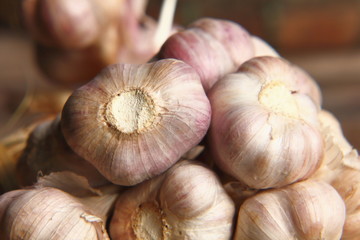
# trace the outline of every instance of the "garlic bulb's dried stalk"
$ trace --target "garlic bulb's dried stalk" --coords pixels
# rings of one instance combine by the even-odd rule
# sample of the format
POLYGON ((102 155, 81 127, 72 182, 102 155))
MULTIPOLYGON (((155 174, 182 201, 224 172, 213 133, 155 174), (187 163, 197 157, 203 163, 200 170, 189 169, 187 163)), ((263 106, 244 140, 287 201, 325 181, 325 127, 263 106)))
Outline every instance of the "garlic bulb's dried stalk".
POLYGON ((40 124, 34 130, 29 137, 27 144, 24 151, 21 156, 17 165, 17 175, 20 182, 23 186, 28 186, 35 183, 39 175, 47 175, 52 172, 64 171, 68 170, 78 174, 87 178, 91 185, 92 186, 100 186, 109 182, 101 175, 96 168, 87 161, 75 154, 67 144, 61 132, 60 125, 60 117, 56 118, 40 124))
MULTIPOLYGON (((343 231, 342 240, 356 240, 360 238, 360 176, 360 170, 347 167, 337 174, 336 178, 330 183, 339 193, 345 202, 346 208, 346 219, 343 231)), ((360 162, 360 158, 358 158, 359 163, 360 162)))
POLYGON ((141 184, 126 192, 121 195, 116 202, 115 211, 110 223, 110 235, 112 239, 129 239, 157 240, 176 239, 213 240, 229 239, 232 234, 232 227, 234 212, 234 204, 225 192, 221 184, 215 174, 209 169, 200 164, 195 161, 181 161, 175 165, 164 174, 141 184))
POLYGON ((345 219, 345 206, 343 201, 335 189, 326 183, 307 180, 287 186, 281 189, 269 190, 265 191, 247 199, 240 207, 234 240, 320 240, 324 239, 329 240, 340 240, 345 219))
POLYGON ((107 67, 93 80, 75 91, 64 106, 61 122, 64 135, 66 140, 72 149, 81 156, 92 163, 104 176, 114 183, 122 185, 133 185, 150 178, 163 172, 173 165, 182 155, 200 142, 209 127, 211 111, 210 105, 197 74, 190 66, 178 60, 167 59, 143 65, 118 64, 107 67))
POLYGON ((320 165, 323 153, 323 144, 318 125, 317 107, 308 95, 302 93, 297 82, 293 66, 281 58, 269 57, 256 57, 243 64, 237 73, 228 75, 216 83, 208 95, 212 108, 212 118, 209 137, 209 145, 218 166, 227 173, 233 176, 251 188, 264 188, 284 186, 293 182, 310 177, 320 165))
POLYGON ((249 33, 239 25, 231 21, 208 18, 203 18, 191 24, 188 28, 169 37, 162 47, 158 56, 161 58, 174 58, 182 60, 192 66, 199 73, 205 91, 209 90, 216 81, 227 73, 235 72, 240 65, 245 61, 254 56, 254 50, 249 33))
POLYGON ((21 239, 23 240, 42 239, 109 239, 105 229, 105 223, 111 209, 118 194, 118 187, 114 186, 105 190, 90 188, 85 179, 67 172, 63 173, 55 174, 55 180, 52 175, 41 181, 31 189, 23 190, 19 190, 8 192, 0 197, 0 235, 1 239, 21 239), (76 193, 77 197, 69 194, 61 189, 69 189, 69 185, 72 193, 76 193), (65 182, 71 180, 75 180, 75 182, 69 182, 63 186, 60 182, 65 182))

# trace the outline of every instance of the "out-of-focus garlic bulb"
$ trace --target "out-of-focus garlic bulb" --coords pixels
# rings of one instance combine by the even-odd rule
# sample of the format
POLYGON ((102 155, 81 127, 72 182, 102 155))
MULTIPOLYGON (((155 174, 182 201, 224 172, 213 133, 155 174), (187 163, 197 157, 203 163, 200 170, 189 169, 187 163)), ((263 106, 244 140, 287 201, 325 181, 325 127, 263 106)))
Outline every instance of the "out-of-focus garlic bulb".
POLYGON ((345 207, 344 202, 334 188, 324 182, 320 182, 307 180, 290 185, 280 189, 268 190, 251 197, 244 202, 241 206, 239 212, 234 240, 320 240, 324 239, 329 240, 340 240, 345 219, 345 207))
POLYGON ((320 165, 323 153, 323 142, 318 128, 317 107, 308 95, 301 93, 296 81, 292 65, 282 59, 273 57, 256 57, 243 64, 237 73, 228 75, 216 83, 208 95, 212 108, 212 118, 209 137, 209 144, 217 165, 223 170, 251 188, 266 188, 283 186, 302 179, 308 178, 320 165))
POLYGON ((169 37, 160 50, 158 57, 163 58, 174 58, 182 60, 192 66, 199 73, 205 91, 209 90, 217 80, 226 74, 231 72, 235 72, 240 65, 254 55, 254 49, 248 32, 239 25, 231 21, 208 18, 203 18, 192 23, 188 28, 169 37))
POLYGON ((22 12, 25 25, 31 34, 38 40, 48 45, 56 45, 68 48, 76 48, 85 47, 97 40, 101 32, 101 20, 97 13, 100 9, 95 7, 94 1, 86 0, 49 0, 23 0, 22 12))
POLYGON ((100 47, 94 46, 82 49, 66 50, 58 48, 42 46, 43 45, 36 45, 36 60, 40 68, 50 81, 58 83, 66 87, 78 87, 87 82, 91 79, 96 76, 96 74, 110 62, 115 62, 107 57, 100 47))
POLYGON ((325 110, 321 110, 319 113, 320 130, 324 140, 324 154, 322 163, 319 169, 313 174, 312 178, 319 179, 327 182, 331 182, 346 167, 356 169, 360 171, 360 162, 358 159, 358 154, 357 152, 344 137, 340 124, 333 114, 325 110))
POLYGON ((108 235, 105 229, 105 223, 111 209, 118 195, 119 187, 115 186, 108 187, 105 189, 93 189, 86 183, 86 179, 73 174, 64 172, 56 175, 55 179, 51 176, 44 179, 33 188, 24 190, 17 190, 5 193, 0 198, 0 235, 1 239, 20 239, 24 240, 31 239, 109 239, 108 235), (70 190, 71 194, 64 192, 62 188, 70 190), (62 186, 61 184, 67 181, 73 181, 62 186))
POLYGON ((181 161, 168 170, 166 173, 143 183, 123 193, 117 200, 114 213, 110 223, 110 235, 113 240, 122 239, 142 239, 146 240, 161 239, 180 239, 213 240, 230 239, 232 232, 232 227, 234 212, 234 205, 232 201, 226 193, 214 172, 195 161, 181 161))
MULTIPOLYGON (((343 231, 342 240, 356 240, 360 238, 360 176, 360 170, 347 167, 341 170, 337 175, 335 179, 330 183, 338 192, 345 202, 346 208, 346 219, 343 231)), ((360 162, 360 158, 358 158, 359 163, 360 162)))
POLYGON ((102 176, 96 168, 87 161, 83 159, 72 151, 70 147, 67 144, 62 134, 60 126, 60 115, 57 118, 49 120, 38 125, 30 135, 27 142, 27 145, 21 156, 17 165, 17 175, 20 182, 23 186, 28 186, 33 184, 36 182, 39 175, 47 175, 52 172, 67 171, 71 171, 86 178, 92 187, 100 186, 109 182, 102 176))
POLYGON ((254 35, 252 35, 251 38, 254 48, 254 57, 266 56, 270 56, 279 57, 279 55, 273 47, 271 46, 265 41, 259 37, 254 35))
POLYGON ((163 172, 173 165, 182 155, 200 142, 206 133, 210 123, 211 107, 200 82, 199 77, 191 67, 181 61, 172 59, 167 59, 142 65, 118 64, 109 66, 90 82, 75 91, 65 105, 62 114, 62 129, 65 139, 73 150, 85 159, 89 161, 107 178, 114 183, 122 185, 133 185, 150 178, 163 172))

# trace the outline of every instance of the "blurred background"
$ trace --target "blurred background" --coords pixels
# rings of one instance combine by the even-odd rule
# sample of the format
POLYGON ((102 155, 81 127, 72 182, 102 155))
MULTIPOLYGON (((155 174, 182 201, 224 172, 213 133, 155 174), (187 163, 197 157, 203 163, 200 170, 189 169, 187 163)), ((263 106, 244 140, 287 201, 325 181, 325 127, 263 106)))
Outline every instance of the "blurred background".
MULTIPOLYGON (((175 23, 184 26, 201 17, 211 17, 228 19, 237 22, 247 29, 250 33, 261 37, 274 47, 283 57, 303 68, 317 81, 321 88, 323 96, 323 108, 330 111, 339 119, 346 137, 355 148, 360 149, 360 4, 360 0, 206 0, 178 0, 175 16, 175 23)), ((28 93, 37 88, 51 89, 53 86, 45 80, 33 60, 33 42, 22 26, 19 13, 20 1, 10 0, 0 0, 0 124, 1 128, 0 135, 5 134, 13 127, 14 113, 19 113, 19 107, 28 93)), ((146 9, 146 13, 157 20, 162 0, 150 0, 146 9)), ((46 98, 42 101, 46 102, 46 98)))

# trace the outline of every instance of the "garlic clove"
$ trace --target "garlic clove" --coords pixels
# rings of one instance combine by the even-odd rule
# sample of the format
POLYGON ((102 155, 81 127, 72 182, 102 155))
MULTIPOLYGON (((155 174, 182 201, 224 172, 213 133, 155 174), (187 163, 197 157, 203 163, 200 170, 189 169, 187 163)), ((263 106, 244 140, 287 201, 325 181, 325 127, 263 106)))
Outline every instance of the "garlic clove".
POLYGON ((243 64, 237 73, 228 75, 216 83, 208 94, 212 109, 212 119, 209 134, 209 146, 211 150, 216 164, 224 171, 250 187, 259 189, 274 187, 280 187, 311 176, 320 165, 323 153, 323 144, 319 129, 317 114, 317 107, 307 95, 300 92, 294 78, 292 66, 280 58, 270 57, 256 57, 243 64))
POLYGON ((59 173, 53 173, 43 178, 40 178, 38 183, 31 188, 8 192, 0 196, 0 239, 105 239, 109 239, 108 235, 105 228, 105 223, 121 190, 119 186, 111 185, 95 189, 90 186, 85 178, 70 172, 63 172, 59 173))
MULTIPOLYGON (((360 236, 360 230, 359 226, 360 222, 360 170, 346 167, 342 169, 333 180, 331 184, 338 192, 343 199, 345 203, 346 207, 346 219, 343 232, 342 239, 345 240, 358 239, 360 236)), ((357 159, 360 161, 360 158, 357 159)))
POLYGON ((226 74, 231 72, 235 72, 238 67, 245 61, 251 58, 254 53, 250 37, 247 31, 239 25, 231 21, 209 18, 203 18, 191 24, 188 28, 173 35, 165 42, 160 50, 158 57, 163 58, 174 58, 182 60, 192 66, 198 73, 201 79, 205 91, 208 91, 217 80, 226 74))
POLYGON ((75 152, 90 162, 111 182, 122 185, 133 185, 162 173, 176 162, 182 155, 200 142, 209 127, 211 111, 210 105, 196 73, 190 66, 178 60, 168 59, 142 65, 118 64, 107 67, 93 80, 75 91, 65 105, 62 114, 62 131, 67 142, 75 152))
POLYGON ((296 65, 292 65, 294 74, 294 78, 297 86, 298 86, 299 92, 308 95, 314 102, 318 108, 319 111, 321 109, 322 101, 322 96, 320 88, 316 81, 304 70, 296 65))
POLYGON ((351 168, 355 169, 360 170, 360 162, 358 159, 358 154, 357 152, 344 137, 342 131, 340 124, 334 115, 328 111, 324 110, 321 110, 318 115, 320 123, 320 128, 324 141, 324 154, 321 166, 313 175, 311 178, 320 179, 329 183, 345 168, 351 168))
POLYGON ((259 37, 254 35, 252 35, 251 38, 251 40, 254 46, 254 55, 255 57, 266 56, 270 56, 279 57, 279 55, 273 47, 272 47, 265 41, 259 37))
POLYGON ((216 175, 211 170, 195 161, 182 161, 179 162, 162 175, 145 182, 125 192, 118 198, 113 216, 110 223, 110 234, 112 239, 198 239, 196 240, 205 239, 229 239, 232 234, 232 225, 234 213, 234 204, 225 192, 216 175))
POLYGON ((60 126, 60 115, 57 118, 49 120, 40 124, 33 130, 28 139, 27 144, 17 163, 17 175, 20 183, 24 186, 28 186, 35 183, 39 175, 47 175, 52 172, 67 171, 65 170, 71 171, 87 178, 91 185, 92 186, 100 186, 109 182, 102 176, 96 168, 87 161, 83 159, 72 151, 70 147, 67 144, 62 134, 60 126))
POLYGON ((251 197, 246 200, 241 206, 239 211, 236 230, 234 240, 242 239, 261 240, 303 240, 322 239, 337 240, 341 238, 343 228, 345 219, 345 206, 343 201, 335 189, 326 183, 308 180, 290 185, 280 189, 268 190, 251 197))

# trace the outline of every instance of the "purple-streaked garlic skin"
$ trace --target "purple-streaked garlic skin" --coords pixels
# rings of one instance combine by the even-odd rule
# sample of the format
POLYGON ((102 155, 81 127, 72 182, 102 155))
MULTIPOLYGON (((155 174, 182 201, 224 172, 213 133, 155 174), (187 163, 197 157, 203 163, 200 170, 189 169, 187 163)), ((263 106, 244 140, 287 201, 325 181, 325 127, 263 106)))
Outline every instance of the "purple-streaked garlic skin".
POLYGON ((203 89, 198 75, 190 66, 178 60, 168 59, 140 65, 122 64, 112 65, 103 70, 100 74, 87 84, 76 90, 65 105, 62 114, 62 131, 67 142, 75 152, 90 162, 111 182, 122 185, 133 185, 160 174, 173 165, 182 155, 200 142, 208 130, 211 116, 211 107, 203 89))
POLYGON ((120 239, 188 239, 207 240, 214 239, 218 240, 223 239, 230 239, 233 230, 232 226, 235 209, 234 204, 223 188, 215 173, 203 165, 196 161, 181 161, 176 164, 165 173, 157 177, 142 183, 124 193, 118 198, 113 216, 110 223, 110 232, 111 238, 115 240, 120 239), (151 219, 155 221, 150 222, 151 219))
POLYGON ((82 239, 108 239, 108 235, 105 230, 104 221, 99 217, 95 216, 93 211, 83 204, 76 198, 56 188, 44 187, 43 188, 11 191, 1 195, 0 200, 1 208, 6 207, 5 211, 0 214, 0 235, 1 239, 21 239, 25 240, 36 239, 73 239, 77 238, 82 239))
POLYGON ((249 198, 241 205, 239 212, 234 240, 279 240, 314 239, 323 239, 340 240, 345 220, 345 204, 335 189, 325 182, 307 180, 289 185, 283 188, 264 191, 249 198))
POLYGON ((224 171, 250 187, 259 189, 283 186, 308 177, 319 167, 323 154, 323 143, 318 127, 317 108, 311 99, 306 95, 300 92, 294 78, 291 65, 279 58, 267 57, 258 57, 248 61, 241 66, 239 72, 228 75, 216 83, 208 94, 212 108, 212 119, 209 134, 209 146, 211 150, 216 164, 224 171))
POLYGON ((199 74, 205 91, 209 90, 217 80, 226 74, 231 72, 235 72, 242 63, 254 56, 254 49, 248 32, 239 25, 231 21, 208 18, 203 18, 191 24, 188 28, 173 35, 165 42, 160 50, 158 58, 174 58, 182 60, 192 66, 199 74))

